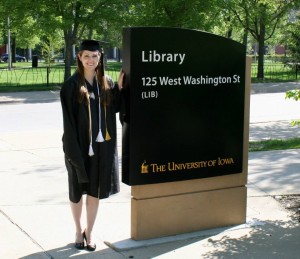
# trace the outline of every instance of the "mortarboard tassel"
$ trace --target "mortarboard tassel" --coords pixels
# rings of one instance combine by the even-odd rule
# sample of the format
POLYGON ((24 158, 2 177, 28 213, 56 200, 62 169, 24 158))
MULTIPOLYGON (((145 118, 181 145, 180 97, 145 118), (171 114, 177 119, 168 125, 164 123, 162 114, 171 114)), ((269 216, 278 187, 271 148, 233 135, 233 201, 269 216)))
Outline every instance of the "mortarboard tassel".
POLYGON ((106 103, 104 103, 104 107, 105 117, 105 122, 106 126, 105 124, 106 132, 105 139, 106 141, 111 140, 111 138, 109 134, 107 129, 106 116, 106 103))
POLYGON ((107 130, 106 131, 106 135, 105 140, 107 141, 111 140, 111 138, 107 130))
POLYGON ((99 121, 99 130, 98 135, 96 139, 96 142, 103 142, 105 141, 103 137, 103 135, 101 129, 101 105, 100 94, 98 82, 97 77, 96 75, 96 79, 97 87, 98 96, 99 100, 98 98, 99 103, 98 105, 99 121))
POLYGON ((88 94, 86 95, 88 102, 88 107, 89 123, 89 140, 90 138, 89 150, 88 154, 89 156, 93 156, 94 154, 94 152, 92 146, 92 123, 91 116, 90 103, 89 96, 88 94))
POLYGON ((99 129, 98 135, 96 139, 96 142, 104 142, 105 141, 103 137, 103 135, 101 129, 99 129))
POLYGON ((104 78, 104 52, 102 48, 100 52, 101 52, 100 60, 101 68, 101 74, 104 78))
POLYGON ((88 152, 89 156, 93 156, 94 154, 93 148, 92 147, 92 143, 90 143, 89 148, 89 154, 88 152))

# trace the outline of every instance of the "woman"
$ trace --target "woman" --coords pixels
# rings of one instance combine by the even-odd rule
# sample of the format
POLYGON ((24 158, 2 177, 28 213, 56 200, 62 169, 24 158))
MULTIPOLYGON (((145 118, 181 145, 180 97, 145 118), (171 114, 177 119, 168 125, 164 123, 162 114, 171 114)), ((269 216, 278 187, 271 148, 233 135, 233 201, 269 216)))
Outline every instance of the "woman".
POLYGON ((119 192, 118 166, 116 131, 116 114, 119 110, 120 98, 120 93, 123 80, 123 73, 121 72, 119 78, 118 85, 115 85, 109 77, 104 75, 103 59, 103 55, 100 51, 100 45, 98 41, 90 40, 84 40, 80 46, 80 50, 77 56, 77 70, 63 85, 60 93, 62 106, 64 130, 63 139, 63 148, 65 155, 65 162, 68 173, 69 195, 71 209, 76 228, 75 248, 83 249, 85 240, 89 251, 94 251, 96 247, 92 240, 92 232, 97 214, 99 203, 99 199, 107 198, 112 194, 119 192), (82 226, 81 222, 83 203, 82 198, 82 194, 86 194, 86 216, 87 220, 85 228, 82 226))

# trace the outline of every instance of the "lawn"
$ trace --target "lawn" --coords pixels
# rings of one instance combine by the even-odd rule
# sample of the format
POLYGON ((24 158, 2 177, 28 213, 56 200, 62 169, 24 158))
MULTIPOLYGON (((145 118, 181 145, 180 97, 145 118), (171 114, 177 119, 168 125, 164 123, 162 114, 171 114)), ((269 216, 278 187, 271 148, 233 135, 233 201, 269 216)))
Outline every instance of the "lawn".
MULTIPOLYGON (((48 81, 47 78, 47 68, 43 62, 40 61, 37 68, 32 68, 32 62, 21 62, 13 63, 13 69, 9 71, 7 63, 2 62, 0 65, 0 91, 18 91, 41 90, 45 90, 51 88, 59 88, 64 79, 64 64, 60 62, 54 63, 51 66, 48 81)), ((293 68, 281 62, 266 62, 264 70, 265 76, 265 80, 260 80, 256 79, 257 71, 257 63, 253 61, 251 68, 252 83, 262 82, 273 82, 296 81, 298 76, 293 68)), ((109 74, 116 82, 122 64, 119 62, 108 62, 106 66, 106 73, 109 74)), ((75 67, 73 67, 71 72, 75 71, 75 67)))
MULTIPOLYGON (((13 63, 13 69, 9 71, 7 63, 2 62, 0 65, 0 91, 18 91, 41 90, 49 89, 49 87, 59 87, 64 79, 64 65, 60 62, 52 63, 48 81, 47 78, 47 68, 43 62, 40 61, 37 68, 32 68, 32 62, 21 62, 13 63)), ((253 61, 251 68, 252 83, 263 82, 273 82, 296 81, 299 74, 292 67, 288 66, 281 62, 265 62, 265 66, 264 70, 265 76, 264 80, 260 80, 256 79, 257 71, 257 63, 253 61)), ((118 74, 122 65, 120 62, 108 62, 106 66, 106 73, 110 75, 115 80, 117 80, 118 74)), ((76 69, 73 66, 72 72, 76 69)))
POLYGON ((264 82, 279 82, 292 81, 296 81, 300 75, 298 75, 299 71, 297 71, 292 67, 285 64, 281 62, 271 62, 273 63, 266 62, 264 65, 264 76, 265 76, 264 80, 259 80, 255 77, 257 77, 257 63, 252 63, 251 70, 251 80, 253 83, 264 82))
MULTIPOLYGON (((9 70, 7 68, 7 63, 0 63, 0 92, 15 91, 24 91, 41 90, 58 89, 61 85, 64 79, 64 65, 61 63, 56 63, 52 64, 50 70, 41 62, 37 68, 32 68, 31 63, 29 62, 19 62, 13 64, 13 69, 9 70)), ((112 77, 116 82, 121 67, 121 63, 115 62, 109 62, 106 66, 106 73, 112 77)), ((72 73, 76 70, 75 65, 72 69, 72 73)))
POLYGON ((257 151, 263 151, 278 150, 295 149, 299 149, 300 147, 300 138, 293 138, 289 139, 281 139, 283 140, 278 139, 274 139, 262 141, 249 142, 249 150, 250 152, 257 151))

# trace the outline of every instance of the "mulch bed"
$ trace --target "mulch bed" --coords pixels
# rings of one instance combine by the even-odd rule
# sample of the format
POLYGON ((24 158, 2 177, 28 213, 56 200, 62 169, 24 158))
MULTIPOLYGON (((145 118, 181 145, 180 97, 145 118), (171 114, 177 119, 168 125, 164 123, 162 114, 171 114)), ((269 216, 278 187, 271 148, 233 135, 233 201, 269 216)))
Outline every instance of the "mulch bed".
POLYGON ((296 222, 300 222, 300 195, 279 195, 281 196, 276 196, 274 197, 285 209, 289 211, 292 219, 298 221, 296 222))

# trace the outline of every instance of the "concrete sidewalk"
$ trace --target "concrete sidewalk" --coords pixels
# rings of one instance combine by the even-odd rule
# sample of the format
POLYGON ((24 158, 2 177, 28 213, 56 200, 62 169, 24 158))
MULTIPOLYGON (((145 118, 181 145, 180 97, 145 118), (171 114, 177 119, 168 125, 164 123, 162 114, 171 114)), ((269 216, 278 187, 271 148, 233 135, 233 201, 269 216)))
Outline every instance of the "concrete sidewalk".
MULTIPOLYGON (((54 91, 42 91, 20 92, 9 92, 5 93, 5 92, 0 93, 0 104, 4 104, 27 103, 35 103, 52 102, 59 101, 59 91, 54 91)), ((287 91, 300 88, 300 84, 297 82, 285 82, 283 83, 259 83, 251 85, 251 95, 259 94, 274 93, 284 93, 287 91)))
POLYGON ((16 92, 0 93, 0 104, 8 104, 27 103, 37 103, 54 102, 59 101, 59 91, 34 91, 30 92, 16 92))
MULTIPOLYGON (((130 241, 130 187, 122 184, 120 193, 106 200, 101 201, 99 213, 95 228, 95 237, 98 249, 94 252, 80 251, 73 248, 74 228, 68 203, 67 182, 60 140, 62 130, 49 128, 41 130, 37 128, 36 131, 2 132, 0 138, 0 159, 1 163, 0 174, 0 258, 66 258, 78 256, 82 258, 103 258, 107 259, 128 258, 231 258, 299 258, 300 248, 300 233, 299 223, 292 221, 288 214, 272 196, 290 194, 300 194, 300 176, 299 172, 300 160, 300 150, 293 150, 249 153, 249 162, 247 223, 242 225, 144 241, 130 241), (104 242, 112 243, 118 250, 108 247, 104 242)), ((279 91, 280 86, 263 86, 277 92, 260 94, 251 93, 251 112, 250 139, 282 138, 295 136, 299 133, 298 129, 291 128, 289 123, 291 119, 297 119, 299 104, 293 102, 281 103, 284 91, 279 91), (268 101, 275 106, 270 109, 262 108, 268 101)), ((61 115, 58 92, 33 92, 29 93, 0 94, 0 104, 5 105, 5 111, 13 116, 13 106, 4 104, 26 103, 38 105, 39 102, 52 104, 53 113, 61 115)), ((5 117, 0 109, 1 126, 5 124, 5 117)), ((282 85, 281 89, 286 89, 286 85, 282 85)), ((119 136, 121 130, 119 124, 118 129, 119 136)), ((19 105, 23 110, 27 107, 19 105)))

